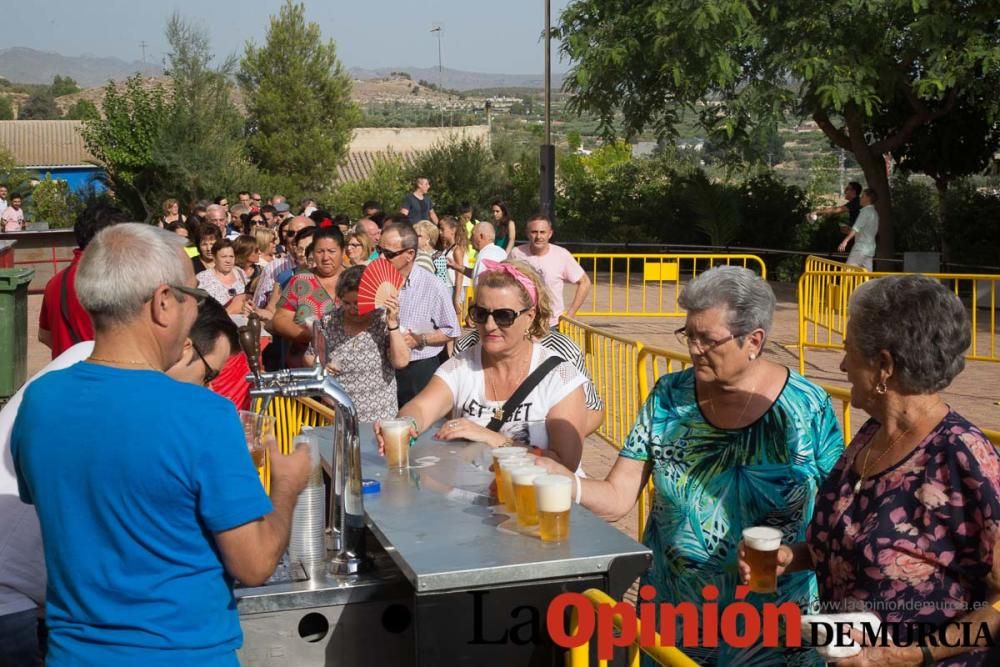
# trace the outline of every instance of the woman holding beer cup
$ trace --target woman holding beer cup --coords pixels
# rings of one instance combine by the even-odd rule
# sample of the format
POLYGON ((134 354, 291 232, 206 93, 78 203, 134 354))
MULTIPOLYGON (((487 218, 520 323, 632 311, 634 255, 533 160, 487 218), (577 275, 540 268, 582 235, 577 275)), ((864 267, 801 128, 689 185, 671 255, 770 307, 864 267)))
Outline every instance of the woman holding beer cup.
MULTIPOLYGON (((824 613, 871 611, 896 634, 897 624, 922 623, 947 628, 948 645, 867 647, 857 656, 836 664, 848 667, 903 665, 969 666, 991 664, 977 646, 962 646, 962 622, 972 624, 971 636, 975 638, 985 622, 994 638, 1000 637, 1000 614, 990 606, 1000 599, 994 554, 1000 532, 1000 456, 980 430, 950 408, 939 394, 962 371, 970 337, 969 319, 959 298, 935 279, 904 274, 872 280, 859 287, 851 297, 844 357, 840 365, 851 384, 851 406, 871 414, 821 487, 806 540, 779 547, 777 575, 815 570, 824 613)), ((739 563, 744 581, 756 574, 747 562, 739 563)))
MULTIPOLYGON (((829 397, 822 389, 783 366, 761 358, 776 302, 770 286, 748 269, 726 265, 701 273, 685 287, 678 302, 687 312, 685 325, 675 333, 691 354, 692 367, 660 377, 649 397, 606 480, 581 479, 579 503, 610 521, 618 520, 630 511, 652 476, 655 492, 643 542, 653 551, 653 566, 641 581, 656 588, 656 603, 691 603, 700 608, 706 600, 706 586, 716 587, 718 610, 737 600, 737 546, 746 527, 769 526, 782 536, 803 538, 812 512, 812 498, 843 450, 843 441, 829 397)), ((698 665, 785 665, 809 657, 757 646, 742 650, 725 646, 711 647, 683 648, 698 665)), ((764 602, 795 602, 804 608, 815 595, 815 580, 804 572, 785 580, 775 594, 749 593, 744 600, 758 607, 764 602)), ((676 637, 684 636, 679 622, 676 637)))
MULTIPOLYGON (((480 342, 452 358, 438 369, 428 386, 400 410, 399 417, 413 420, 415 435, 446 415, 452 415, 434 436, 442 440, 470 440, 500 447, 516 443, 538 449, 542 454, 576 471, 581 460, 586 414, 583 386, 587 380, 573 365, 560 359, 535 341, 548 333, 549 297, 537 272, 527 263, 516 261, 495 262, 484 260, 485 269, 478 278, 474 302, 468 313, 477 326, 480 342), (518 405, 504 407, 518 388, 543 364, 548 368, 518 405), (486 428, 495 416, 501 423, 497 431, 486 428)), ((376 435, 382 451, 383 445, 380 426, 376 424, 376 435)))

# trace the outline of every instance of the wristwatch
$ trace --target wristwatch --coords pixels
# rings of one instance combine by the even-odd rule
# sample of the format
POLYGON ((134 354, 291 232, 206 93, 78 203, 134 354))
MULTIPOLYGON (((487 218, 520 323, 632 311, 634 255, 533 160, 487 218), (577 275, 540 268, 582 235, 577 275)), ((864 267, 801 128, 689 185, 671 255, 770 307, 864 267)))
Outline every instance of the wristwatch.
POLYGON ((426 334, 420 334, 418 337, 419 341, 416 349, 420 350, 426 347, 427 343, 426 334))

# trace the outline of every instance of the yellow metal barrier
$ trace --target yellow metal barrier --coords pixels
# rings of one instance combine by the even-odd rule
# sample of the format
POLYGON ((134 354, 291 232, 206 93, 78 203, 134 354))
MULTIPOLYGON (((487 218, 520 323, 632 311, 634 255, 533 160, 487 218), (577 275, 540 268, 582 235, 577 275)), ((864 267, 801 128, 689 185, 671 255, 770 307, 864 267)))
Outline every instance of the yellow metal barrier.
POLYGON ((599 315, 637 316, 641 317, 680 316, 684 314, 677 304, 677 299, 685 281, 712 267, 722 265, 736 265, 750 268, 766 279, 766 266, 759 256, 744 254, 657 254, 573 253, 574 257, 586 271, 592 283, 592 288, 587 300, 577 312, 578 316, 599 315), (606 303, 601 300, 601 295, 606 295, 606 303))
MULTIPOLYGON (((655 646, 643 647, 639 645, 639 639, 642 635, 642 622, 636 619, 634 633, 635 640, 627 647, 627 664, 631 667, 639 667, 640 651, 647 654, 660 665, 666 667, 699 667, 696 663, 676 647, 661 646, 660 634, 653 632, 655 646)), ((568 650, 566 657, 566 667, 590 667, 590 641, 581 646, 568 650)), ((587 589, 583 594, 596 609, 603 605, 616 605, 616 601, 605 593, 597 589, 587 589)), ((571 612, 569 633, 574 636, 579 630, 579 620, 578 611, 574 608, 571 612)), ((621 616, 617 615, 613 617, 614 628, 620 633, 623 625, 621 616)), ((603 667, 607 666, 607 661, 599 659, 599 665, 603 667)))
MULTIPOLYGON (((810 256, 798 284, 799 326, 799 372, 805 375, 806 349, 810 348, 842 350, 848 322, 847 306, 851 296, 860 285, 874 278, 901 274, 884 272, 869 272, 843 264, 810 256)), ((1000 362, 997 346, 997 286, 1000 276, 987 274, 964 274, 934 273, 923 275, 940 280, 946 284, 963 300, 969 312, 971 328, 971 345, 965 357, 970 360, 1000 362), (985 314, 979 313, 984 308, 988 309, 985 314)))

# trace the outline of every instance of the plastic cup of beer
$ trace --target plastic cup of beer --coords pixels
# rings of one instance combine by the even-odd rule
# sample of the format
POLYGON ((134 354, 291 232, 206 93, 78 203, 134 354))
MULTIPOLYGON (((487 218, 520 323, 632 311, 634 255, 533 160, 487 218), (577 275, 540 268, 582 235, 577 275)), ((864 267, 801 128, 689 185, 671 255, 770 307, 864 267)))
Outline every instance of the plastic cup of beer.
POLYGON ((493 463, 498 499, 502 504, 505 500, 505 496, 503 494, 502 475, 499 463, 503 459, 507 457, 516 456, 522 457, 527 455, 527 448, 518 446, 495 448, 492 451, 493 463))
POLYGON ((516 467, 508 471, 511 479, 514 494, 518 525, 524 527, 538 526, 539 522, 535 490, 533 482, 538 477, 545 474, 544 468, 534 465, 516 467))
POLYGON ((268 440, 275 437, 276 420, 274 416, 260 414, 249 411, 239 411, 239 416, 249 452, 265 490, 269 490, 269 477, 267 467, 266 445, 268 440))
POLYGON ((385 449, 385 455, 387 466, 390 470, 401 470, 409 467, 410 432, 411 424, 410 420, 384 420, 380 422, 385 449))
POLYGON ((542 540, 549 542, 559 542, 567 540, 569 536, 570 527, 569 523, 573 492, 574 480, 568 476, 547 474, 535 478, 533 482, 539 519, 539 533, 542 540))
POLYGON ((498 489, 498 495, 502 494, 502 501, 507 510, 513 513, 516 512, 515 498, 510 473, 514 468, 527 466, 533 464, 533 458, 528 455, 523 455, 519 456, 510 456, 504 457, 499 461, 500 475, 500 479, 498 489))
POLYGON ((782 531, 769 527, 752 527, 744 530, 742 535, 744 544, 745 560, 750 568, 750 591, 756 593, 777 593, 777 557, 782 538, 782 531))

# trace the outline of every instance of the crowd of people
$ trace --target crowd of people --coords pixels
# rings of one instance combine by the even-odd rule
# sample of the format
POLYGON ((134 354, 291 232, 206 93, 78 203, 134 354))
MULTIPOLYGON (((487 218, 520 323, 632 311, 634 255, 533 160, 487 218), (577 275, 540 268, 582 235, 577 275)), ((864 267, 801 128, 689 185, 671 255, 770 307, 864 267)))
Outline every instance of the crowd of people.
MULTIPOLYGON (((602 423, 605 409, 578 347, 555 329, 561 316, 575 316, 592 288, 588 276, 567 250, 552 243, 553 225, 543 214, 529 218, 522 228, 527 242, 515 247, 517 229, 502 201, 490 203, 491 220, 477 221, 471 206, 438 217, 423 177, 392 215, 367 201, 357 222, 306 199, 294 215, 285 199, 244 192, 194 206, 187 217, 168 199, 157 225, 127 223, 122 212, 101 203, 82 212, 74 229, 79 248, 69 267, 50 279, 41 310, 39 339, 52 348, 53 360, 0 414, 4 456, 0 484, 25 502, 0 506, 6 530, 0 540, 0 631, 13 639, 0 645, 0 663, 39 664, 38 611, 44 601, 48 656, 55 663, 155 662, 158 657, 195 663, 230 662, 240 637, 230 578, 251 584, 266 580, 287 543, 289 518, 308 470, 308 456, 272 451, 270 499, 262 491, 233 408, 247 405, 247 360, 237 346, 236 325, 253 313, 270 332, 262 362, 269 369, 319 364, 344 386, 381 441, 380 420, 408 418, 416 434, 435 427, 437 439, 530 447, 547 471, 572 477, 578 503, 610 521, 626 515, 651 479, 654 499, 643 537, 654 557, 645 579, 662 603, 724 606, 740 599, 758 607, 774 602, 847 611, 892 599, 886 622, 981 623, 1000 634, 1000 616, 978 608, 1000 600, 1000 564, 993 559, 1000 532, 1000 457, 983 434, 939 396, 962 369, 971 327, 960 299, 936 281, 911 275, 872 279, 852 295, 843 369, 851 386, 851 404, 871 415, 846 448, 830 399, 820 387, 765 354, 776 302, 769 284, 743 267, 716 267, 690 280, 678 297, 687 317, 675 334, 691 355, 691 367, 659 378, 606 478, 589 478, 583 468, 584 442, 602 423), (782 531, 777 595, 747 594, 742 530, 758 525, 782 531), (404 281, 381 308, 362 314, 357 305, 364 268, 377 257, 389 261, 404 281), (325 359, 315 359, 316 332, 325 337, 325 359)), ((986 663, 982 644, 947 646, 870 647, 846 666, 932 664, 969 667, 986 663)), ((703 647, 685 650, 701 665, 817 664, 809 648, 703 647)))

